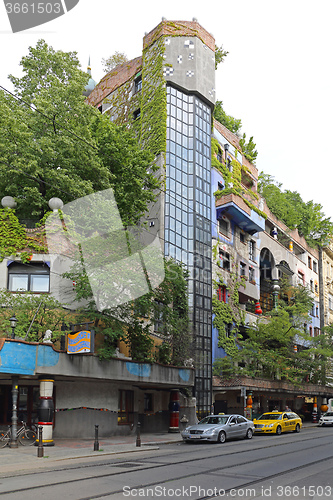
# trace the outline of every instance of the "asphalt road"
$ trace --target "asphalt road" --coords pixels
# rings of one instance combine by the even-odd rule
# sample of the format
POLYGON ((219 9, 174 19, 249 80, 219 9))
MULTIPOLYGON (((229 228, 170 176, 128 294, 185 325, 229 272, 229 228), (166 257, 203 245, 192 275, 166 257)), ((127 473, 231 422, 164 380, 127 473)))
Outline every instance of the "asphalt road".
POLYGON ((333 499, 333 428, 320 428, 303 429, 299 434, 290 433, 279 436, 256 436, 251 440, 230 441, 223 444, 179 443, 161 445, 160 449, 101 458, 95 459, 66 460, 63 465, 46 470, 17 475, 13 472, 5 476, 0 472, 0 499, 21 500, 65 500, 120 499, 147 498, 152 499, 163 498, 170 499, 174 498, 199 500, 208 498, 265 499, 277 500, 282 499, 333 499))

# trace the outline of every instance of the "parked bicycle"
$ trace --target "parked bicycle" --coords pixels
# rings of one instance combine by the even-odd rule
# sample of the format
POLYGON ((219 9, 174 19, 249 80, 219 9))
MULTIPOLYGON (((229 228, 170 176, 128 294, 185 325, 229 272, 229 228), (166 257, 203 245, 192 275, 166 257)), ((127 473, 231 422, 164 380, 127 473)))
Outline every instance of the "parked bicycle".
MULTIPOLYGON (((32 445, 36 442, 37 438, 37 434, 34 430, 30 429, 26 423, 22 421, 21 424, 23 425, 17 429, 17 438, 18 442, 22 445, 32 445)), ((0 449, 10 444, 12 436, 12 429, 10 425, 7 431, 0 431, 0 449)))

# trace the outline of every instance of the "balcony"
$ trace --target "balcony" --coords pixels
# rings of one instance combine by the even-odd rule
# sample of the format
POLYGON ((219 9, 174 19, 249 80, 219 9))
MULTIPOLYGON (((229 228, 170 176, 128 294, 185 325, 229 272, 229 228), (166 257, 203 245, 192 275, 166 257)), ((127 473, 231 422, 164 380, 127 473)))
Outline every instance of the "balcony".
POLYGON ((231 192, 230 194, 224 195, 221 198, 217 199, 215 204, 216 208, 216 216, 218 220, 221 216, 227 214, 232 221, 239 227, 248 233, 253 234, 257 232, 264 231, 265 227, 265 219, 254 210, 247 205, 242 197, 231 192))
POLYGON ((71 380, 75 379, 80 380, 89 379, 136 384, 143 384, 147 387, 173 388, 194 386, 194 369, 186 367, 165 366, 157 363, 141 363, 115 358, 108 360, 100 361, 97 356, 90 354, 68 354, 54 349, 53 345, 46 344, 30 343, 16 339, 12 340, 1 338, 0 343, 0 354, 1 358, 0 373, 0 379, 13 374, 34 378, 47 375, 59 378, 71 380))

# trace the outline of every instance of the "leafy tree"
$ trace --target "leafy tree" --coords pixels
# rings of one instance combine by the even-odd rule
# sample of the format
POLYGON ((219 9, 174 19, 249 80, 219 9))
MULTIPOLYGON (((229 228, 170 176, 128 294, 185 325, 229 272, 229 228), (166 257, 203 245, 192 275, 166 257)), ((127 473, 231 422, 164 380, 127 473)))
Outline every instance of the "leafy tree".
POLYGON ((148 209, 149 204, 156 200, 156 194, 161 184, 160 179, 155 175, 158 167, 154 165, 154 155, 148 151, 140 149, 136 139, 128 129, 124 126, 117 126, 111 122, 107 115, 100 115, 92 121, 91 128, 98 150, 98 154, 102 167, 107 170, 109 178, 109 185, 113 190, 118 209, 125 227, 136 224, 148 209))
POLYGON ((221 101, 216 101, 215 107, 214 110, 214 118, 227 128, 232 132, 236 134, 241 128, 242 124, 240 119, 237 119, 231 116, 226 114, 223 108, 223 102, 221 101))
MULTIPOLYGON (((292 286, 287 280, 281 283, 281 295, 278 308, 272 311, 269 320, 262 318, 258 320, 256 325, 249 328, 245 339, 240 341, 241 357, 244 364, 244 373, 249 375, 274 379, 283 379, 296 384, 318 380, 318 373, 319 363, 315 361, 316 356, 325 351, 316 351, 323 339, 317 340, 309 336, 303 325, 309 321, 309 314, 313 301, 309 290, 302 285, 292 286), (296 353, 293 348, 296 343, 303 347, 296 353)), ((329 351, 333 356, 333 348, 329 351)), ((329 356, 327 349, 325 356, 329 356)))
POLYGON ((98 115, 98 111, 86 104, 82 92, 88 80, 88 75, 80 70, 76 54, 56 51, 40 39, 35 48, 30 47, 28 56, 22 58, 21 64, 24 76, 17 78, 10 76, 19 100, 0 92, 0 121, 2 132, 0 147, 0 189, 2 193, 13 196, 18 202, 17 213, 21 218, 38 219, 42 217, 47 209, 47 201, 54 196, 60 197, 66 202, 109 186, 109 172, 102 163, 97 153, 97 149, 90 127, 91 120, 98 115))
POLYGON ((246 142, 246 135, 244 132, 243 135, 239 142, 242 149, 242 151, 245 156, 251 163, 255 164, 256 159, 258 154, 257 150, 255 149, 256 145, 253 141, 253 136, 251 137, 250 138, 248 142, 246 142))
POLYGON ((110 72, 112 69, 119 65, 123 64, 123 63, 128 61, 126 54, 116 51, 115 53, 106 59, 104 57, 102 60, 102 64, 105 66, 104 71, 106 73, 110 72))
POLYGON ((74 321, 74 314, 64 308, 62 304, 48 294, 38 296, 27 293, 14 294, 5 289, 0 289, 0 298, 2 306, 0 310, 0 337, 11 337, 11 331, 9 323, 9 319, 14 313, 18 321, 15 330, 15 337, 37 342, 42 340, 46 330, 49 329, 52 331, 52 340, 55 341, 63 334, 61 327, 64 322, 69 322, 74 321))
POLYGON ((325 385, 328 379, 328 372, 327 367, 333 357, 333 349, 332 336, 333 328, 329 327, 327 331, 314 338, 309 336, 303 325, 309 321, 309 312, 313 301, 309 290, 301 285, 293 286, 286 280, 281 282, 281 290, 278 308, 272 311, 269 317, 258 318, 257 323, 248 327, 242 337, 237 328, 235 328, 236 335, 230 339, 230 345, 223 346, 227 353, 226 357, 215 361, 213 367, 213 374, 228 379, 240 374, 256 377, 286 380, 296 385, 306 382, 320 383, 325 385), (298 352, 294 351, 294 344, 298 344, 298 352))
POLYGON ((154 321, 158 316, 163 326, 163 330, 159 335, 164 344, 161 351, 161 359, 157 354, 157 359, 164 363, 168 360, 174 365, 183 365, 184 361, 190 357, 191 338, 187 300, 187 290, 186 273, 181 265, 171 261, 165 262, 165 278, 158 288, 134 301, 130 301, 117 307, 107 308, 101 311, 97 308, 88 277, 78 260, 64 277, 76 281, 76 298, 78 302, 83 300, 84 304, 79 311, 80 318, 91 318, 94 322, 95 331, 104 333, 105 341, 99 352, 100 357, 108 358, 114 354, 118 339, 125 341, 129 348, 133 360, 140 361, 153 361, 153 342, 151 336, 154 325, 154 321))
POLYGON ((330 235, 333 230, 333 225, 330 219, 323 214, 321 205, 312 201, 304 202, 298 192, 287 190, 283 191, 281 183, 276 182, 272 176, 261 172, 259 176, 258 190, 265 199, 270 210, 291 229, 298 229, 299 233, 305 238, 310 246, 322 245, 330 239, 330 235))
MULTIPOLYGON (((231 116, 232 115, 227 115, 223 108, 223 101, 217 101, 215 105, 214 112, 214 118, 222 124, 229 130, 235 134, 239 134, 242 126, 241 119, 237 119, 231 116)), ((258 153, 255 149, 256 145, 253 141, 253 135, 246 143, 246 135, 244 132, 239 141, 242 151, 245 157, 254 164, 256 160, 258 153)))
POLYGON ((90 75, 80 70, 76 53, 56 51, 41 39, 34 48, 30 47, 28 56, 22 58, 23 77, 9 76, 20 100, 0 91, 0 124, 2 131, 0 141, 0 189, 3 194, 13 196, 17 202, 16 212, 20 219, 41 219, 48 209, 48 199, 59 196, 65 203, 103 189, 113 188, 125 224, 136 223, 155 198, 154 190, 160 185, 154 173, 156 169, 152 166, 153 156, 141 150, 130 132, 124 128, 119 128, 94 108, 86 104, 83 91, 90 75))
POLYGON ((222 62, 224 62, 224 58, 228 55, 229 52, 224 50, 222 45, 221 47, 215 46, 215 69, 217 69, 218 65, 222 62))

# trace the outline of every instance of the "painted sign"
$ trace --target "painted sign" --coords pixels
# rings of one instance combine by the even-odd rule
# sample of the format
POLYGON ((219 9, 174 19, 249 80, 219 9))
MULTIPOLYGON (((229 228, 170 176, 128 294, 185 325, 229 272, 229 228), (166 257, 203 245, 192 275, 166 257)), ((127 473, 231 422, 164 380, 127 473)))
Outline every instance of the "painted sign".
POLYGON ((94 341, 93 343, 94 337, 93 332, 89 331, 79 331, 79 332, 68 334, 67 339, 67 354, 72 354, 92 352, 94 351, 94 341))

